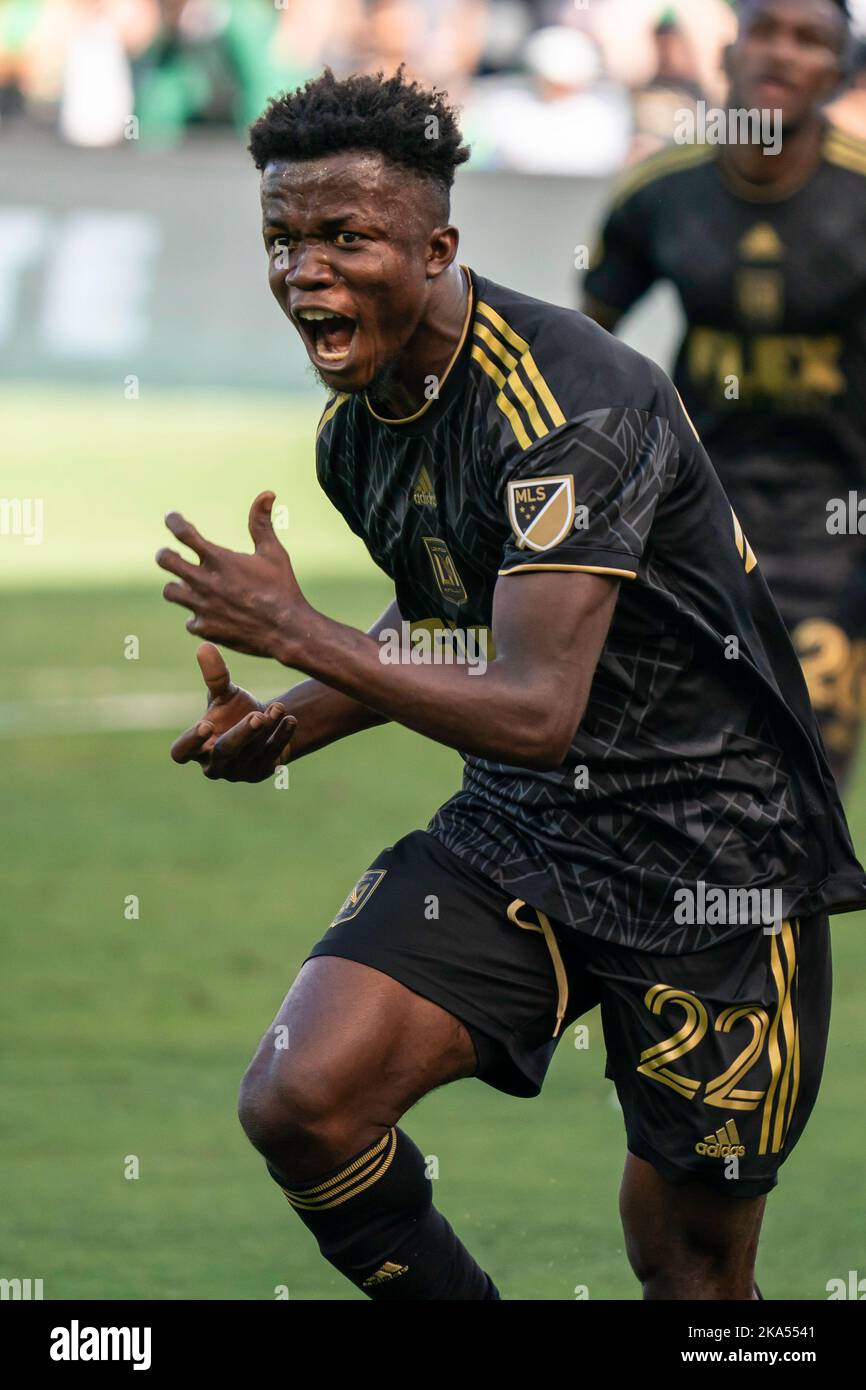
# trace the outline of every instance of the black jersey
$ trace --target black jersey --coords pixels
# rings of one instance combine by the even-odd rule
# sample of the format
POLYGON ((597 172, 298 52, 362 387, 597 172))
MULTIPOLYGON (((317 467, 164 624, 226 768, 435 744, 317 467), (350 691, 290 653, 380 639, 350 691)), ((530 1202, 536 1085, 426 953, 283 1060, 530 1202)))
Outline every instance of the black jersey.
POLYGON ((405 421, 382 420, 363 394, 333 397, 323 413, 317 444, 318 481, 379 566, 392 578, 403 619, 467 629, 489 627, 496 582, 532 584, 533 569, 590 571, 622 580, 618 603, 581 723, 565 762, 557 771, 532 771, 464 754, 463 788, 436 813, 428 829, 446 845, 511 893, 573 928, 636 947, 673 952, 697 949, 755 925, 711 922, 683 925, 675 890, 702 894, 702 885, 783 890, 786 915, 866 905, 866 885, 823 754, 799 666, 742 529, 671 383, 662 371, 578 313, 519 295, 470 272, 471 290, 463 338, 436 397, 405 421))
POLYGON ((657 279, 670 281, 678 292, 688 324, 673 377, 760 560, 764 574, 790 625, 828 610, 866 562, 866 537, 828 535, 828 503, 866 485, 866 144, 827 126, 820 166, 805 185, 780 201, 754 201, 727 184, 716 146, 674 147, 652 158, 626 176, 617 195, 584 285, 593 298, 617 310, 627 311, 657 279))

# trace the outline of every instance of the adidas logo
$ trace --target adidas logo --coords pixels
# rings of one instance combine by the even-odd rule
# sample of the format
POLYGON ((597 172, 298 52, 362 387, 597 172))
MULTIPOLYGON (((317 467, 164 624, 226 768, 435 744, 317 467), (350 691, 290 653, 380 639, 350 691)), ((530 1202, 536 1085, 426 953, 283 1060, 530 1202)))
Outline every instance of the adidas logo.
POLYGON ((362 1282, 363 1288, 383 1283, 403 1275, 408 1271, 409 1267, 386 1261, 377 1271, 362 1282))
POLYGON ((435 506, 437 501, 431 478, 425 465, 422 465, 416 481, 413 493, 413 500, 416 505, 423 506, 435 506))
POLYGON ((695 1145, 695 1151, 701 1155, 714 1158, 726 1158, 730 1156, 743 1157, 746 1151, 741 1142, 734 1120, 730 1118, 724 1126, 719 1128, 714 1134, 707 1135, 704 1139, 695 1145))

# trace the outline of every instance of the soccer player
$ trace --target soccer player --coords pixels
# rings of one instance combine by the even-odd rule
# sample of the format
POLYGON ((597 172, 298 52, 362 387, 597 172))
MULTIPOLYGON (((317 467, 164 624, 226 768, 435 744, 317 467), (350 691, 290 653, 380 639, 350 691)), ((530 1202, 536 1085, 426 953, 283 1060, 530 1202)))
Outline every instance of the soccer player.
POLYGON ((629 173, 617 195, 585 285, 585 310, 610 331, 656 280, 669 280, 677 290, 688 324, 673 377, 746 532, 798 651, 834 773, 843 784, 856 751, 864 703, 866 538, 848 524, 848 497, 866 482, 866 145, 828 124, 821 108, 841 85, 850 38, 844 6, 831 0, 741 0, 739 37, 728 53, 731 111, 782 111, 765 134, 783 137, 780 153, 766 154, 762 143, 676 144, 629 173), (839 533, 844 501, 847 532, 839 533))
POLYGON ((167 599, 188 609, 211 699, 205 717, 174 744, 176 761, 200 761, 207 776, 263 781, 291 748, 294 760, 342 737, 392 719, 463 754, 463 790, 366 868, 311 951, 242 1082, 240 1122, 326 1259, 373 1299, 496 1300, 498 1291, 433 1204, 423 1156, 399 1124, 408 1107, 438 1085, 472 1074, 511 1095, 537 1095, 558 1040, 572 1021, 601 1002, 608 1066, 624 1112, 628 1151, 620 1201, 629 1257, 648 1299, 751 1299, 763 1205, 813 1106, 822 1069, 831 990, 827 914, 864 905, 866 891, 792 648, 750 547, 674 389, 662 371, 580 314, 505 289, 457 261, 458 232, 449 222, 449 186, 467 153, 446 98, 395 75, 336 80, 330 72, 274 102, 252 128, 272 291, 331 393, 317 433, 320 484, 395 586, 395 601, 368 635, 311 608, 269 521, 274 494, 260 494, 249 513, 253 555, 220 548, 175 512, 166 523, 199 563, 163 549, 167 599), (311 678, 265 706, 233 685, 215 644, 276 659, 311 678), (417 644, 394 661, 394 631, 461 633, 464 648, 417 644), (487 669, 456 657, 491 632, 487 669))

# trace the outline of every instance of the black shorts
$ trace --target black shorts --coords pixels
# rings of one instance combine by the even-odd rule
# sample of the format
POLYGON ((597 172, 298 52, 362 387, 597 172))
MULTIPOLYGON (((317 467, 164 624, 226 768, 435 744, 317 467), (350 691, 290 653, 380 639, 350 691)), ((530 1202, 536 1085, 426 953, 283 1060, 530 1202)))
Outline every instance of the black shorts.
POLYGON ((425 832, 416 831, 382 853, 360 879, 311 956, 336 955, 374 967, 447 1010, 465 1024, 477 1053, 477 1078, 518 1097, 538 1095, 558 1041, 578 1018, 600 1003, 607 1058, 605 1073, 615 1084, 625 1121, 628 1149, 675 1183, 698 1179, 731 1196, 755 1196, 775 1187, 779 1167, 796 1144, 817 1097, 828 1035, 831 987, 829 924, 826 916, 785 922, 775 934, 759 927, 722 944, 685 955, 663 956, 610 944, 553 922, 508 894, 425 832))

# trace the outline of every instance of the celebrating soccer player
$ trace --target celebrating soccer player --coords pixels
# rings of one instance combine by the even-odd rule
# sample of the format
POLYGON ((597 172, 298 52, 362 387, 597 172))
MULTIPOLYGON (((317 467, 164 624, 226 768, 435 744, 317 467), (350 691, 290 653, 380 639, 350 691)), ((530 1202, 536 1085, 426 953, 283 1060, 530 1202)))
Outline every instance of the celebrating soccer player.
MULTIPOLYGON (((856 751, 866 686, 866 538, 866 522, 848 496, 866 484, 866 145, 828 124, 821 109, 842 81, 850 42, 844 5, 831 0, 741 0, 739 37, 728 53, 730 94, 724 141, 675 145, 630 172, 619 191, 585 287, 587 312, 610 330, 657 279, 673 282, 689 323, 673 376, 764 571, 800 658, 834 773, 844 783, 856 751), (763 140, 747 141, 749 112, 770 117, 763 140)), ((718 122, 706 134, 719 136, 718 122)))
MULTIPOLYGON (((188 609, 210 695, 206 716, 173 746, 177 762, 199 761, 208 777, 255 781, 337 739, 392 719, 463 754, 464 784, 423 829, 411 831, 360 874, 306 961, 242 1081, 240 1122, 325 1258, 372 1299, 496 1300, 496 1288, 433 1204, 423 1156, 399 1122, 435 1086, 472 1075, 511 1095, 537 1095, 564 1028, 600 1002, 608 1062, 625 1118, 628 1151, 620 1200, 628 1257, 648 1299, 751 1299, 763 1205, 813 1108, 822 1071, 830 1000, 828 913, 866 905, 866 878, 855 856, 796 657, 751 548, 675 390, 662 371, 580 314, 505 289, 459 262, 448 191, 467 152, 445 97, 396 75, 337 80, 330 72, 272 103, 252 129, 272 292, 330 393, 317 434, 317 475, 328 496, 394 584, 394 603, 367 635, 312 609, 271 526, 272 493, 259 495, 249 515, 254 554, 220 548, 174 512, 166 523, 199 563, 163 549, 167 599, 188 609), (492 636, 485 670, 457 660, 384 660, 380 637, 401 627, 492 636), (276 659, 310 678, 267 705, 235 687, 214 644, 276 659), (277 1046, 274 1029, 288 1029, 290 1048, 277 1046)), ((531 248, 531 221, 523 211, 521 238, 531 248)))

